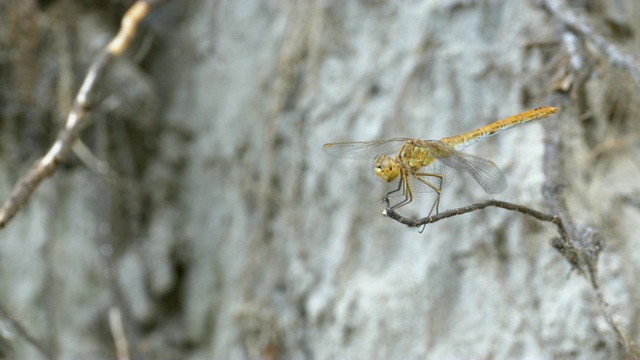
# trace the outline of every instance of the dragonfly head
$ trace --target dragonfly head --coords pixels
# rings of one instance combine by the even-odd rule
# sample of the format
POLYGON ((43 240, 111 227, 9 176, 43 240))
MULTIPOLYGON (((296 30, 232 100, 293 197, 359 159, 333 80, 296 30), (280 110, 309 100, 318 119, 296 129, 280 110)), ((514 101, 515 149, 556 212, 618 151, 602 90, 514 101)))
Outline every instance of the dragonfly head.
POLYGON ((379 155, 374 158, 374 171, 377 176, 381 179, 388 183, 393 181, 397 178, 400 173, 400 167, 396 159, 391 156, 387 155, 379 155))

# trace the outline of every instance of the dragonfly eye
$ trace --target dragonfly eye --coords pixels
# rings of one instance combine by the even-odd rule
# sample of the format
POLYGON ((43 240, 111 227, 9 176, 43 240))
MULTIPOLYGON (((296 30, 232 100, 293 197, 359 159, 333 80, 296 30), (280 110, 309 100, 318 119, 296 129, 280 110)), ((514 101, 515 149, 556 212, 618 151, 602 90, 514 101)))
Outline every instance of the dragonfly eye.
POLYGON ((386 182, 391 182, 395 180, 399 174, 399 168, 397 162, 391 156, 385 155, 379 155, 374 160, 374 172, 378 177, 386 182))

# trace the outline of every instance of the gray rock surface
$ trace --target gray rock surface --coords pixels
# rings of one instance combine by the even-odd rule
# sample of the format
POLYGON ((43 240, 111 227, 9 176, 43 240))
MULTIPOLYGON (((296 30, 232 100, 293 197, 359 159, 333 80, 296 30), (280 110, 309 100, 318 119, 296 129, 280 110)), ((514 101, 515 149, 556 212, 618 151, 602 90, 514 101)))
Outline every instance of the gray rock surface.
MULTIPOLYGON (((75 158, 40 187, 27 205, 0 235, 0 305, 61 358, 115 358, 107 313, 112 306, 122 309, 132 357, 160 359, 249 358, 620 358, 626 353, 603 316, 590 286, 549 243, 557 235, 555 226, 515 213, 492 207, 428 225, 422 234, 382 216, 380 199, 388 189, 374 177, 368 161, 334 159, 322 152, 323 143, 396 137, 437 139, 471 130, 501 118, 545 104, 563 108, 558 114, 478 143, 467 151, 495 162, 504 172, 510 186, 495 198, 545 211, 543 187, 544 122, 561 122, 566 200, 576 223, 597 228, 607 244, 599 259, 598 278, 614 319, 631 342, 640 340, 640 289, 637 284, 640 259, 635 233, 639 220, 637 86, 624 70, 607 65, 587 43, 592 67, 584 80, 567 73, 563 80, 578 88, 562 102, 549 94, 560 88, 557 69, 568 68, 558 20, 531 1, 209 1, 171 2, 151 15, 144 33, 152 48, 141 63, 134 61, 135 50, 116 67, 105 102, 82 139, 93 155, 109 164, 105 175, 75 158)), ((60 124, 49 122, 46 131, 37 127, 42 116, 9 116, 8 104, 3 110, 0 194, 8 194, 13 183, 50 143, 60 124), (23 134, 37 128, 36 146, 23 134)), ((639 9, 635 2, 622 0, 583 9, 597 30, 629 53, 638 54, 637 34, 639 9)), ((62 14, 55 8, 45 15, 30 13, 41 21, 33 31, 62 26, 75 35, 85 27, 103 29, 104 9, 74 7, 62 14), (74 22, 74 16, 92 21, 74 22)), ((443 193, 441 211, 490 198, 468 174, 459 173, 443 193)), ((43 356, 21 336, 7 318, 0 316, 0 353, 20 359, 43 356)), ((415 202, 399 211, 408 217, 426 216, 434 195, 418 194, 415 202)), ((87 65, 77 53, 95 46, 89 39, 73 43, 74 75, 81 80, 87 65)), ((61 99, 52 80, 38 111, 54 115, 61 99)), ((63 64, 54 46, 41 46, 52 70, 63 64)), ((3 43, 10 44, 13 27, 6 28, 3 43)), ((16 1, 3 10, 7 17, 18 7, 16 1)), ((12 99, 25 107, 36 100, 12 99)), ((51 36, 60 44, 60 31, 51 36)))

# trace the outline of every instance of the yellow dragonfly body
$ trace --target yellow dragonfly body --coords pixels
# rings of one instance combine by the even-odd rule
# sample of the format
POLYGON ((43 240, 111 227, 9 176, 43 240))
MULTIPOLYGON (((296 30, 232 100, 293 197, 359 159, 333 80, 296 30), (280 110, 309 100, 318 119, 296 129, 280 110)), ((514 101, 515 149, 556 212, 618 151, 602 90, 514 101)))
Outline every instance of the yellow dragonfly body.
POLYGON ((452 169, 463 169, 473 177, 487 193, 494 194, 503 191, 508 184, 501 170, 493 162, 459 151, 490 136, 520 125, 547 117, 558 111, 556 107, 542 107, 514 115, 466 133, 437 140, 426 140, 407 138, 401 138, 356 142, 329 143, 324 145, 324 151, 333 156, 347 158, 374 158, 374 173, 388 184, 399 178, 398 188, 386 194, 382 201, 387 201, 394 197, 402 197, 401 201, 390 207, 392 211, 413 201, 413 191, 430 190, 437 192, 436 199, 429 214, 435 209, 437 214, 441 191, 452 179, 452 169))

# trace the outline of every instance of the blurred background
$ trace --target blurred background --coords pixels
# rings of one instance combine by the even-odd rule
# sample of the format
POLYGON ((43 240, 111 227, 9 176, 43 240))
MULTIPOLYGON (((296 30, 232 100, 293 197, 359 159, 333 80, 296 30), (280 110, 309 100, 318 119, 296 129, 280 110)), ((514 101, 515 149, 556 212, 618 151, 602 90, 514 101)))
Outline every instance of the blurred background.
MULTIPOLYGON (((629 355, 600 310, 592 288, 550 244, 557 228, 514 212, 490 208, 428 225, 422 233, 383 216, 380 199, 390 188, 375 178, 370 161, 337 159, 322 152, 323 143, 403 137, 438 139, 468 131, 525 110, 547 105, 562 108, 558 114, 485 140, 467 151, 497 163, 510 185, 502 194, 489 195, 467 174, 459 173, 443 193, 440 211, 494 198, 548 211, 542 192, 546 126, 551 122, 562 140, 562 173, 569 212, 578 224, 596 229, 606 241, 597 274, 610 311, 627 340, 640 342, 640 243, 636 235, 640 218, 638 78, 626 65, 640 55, 640 4, 632 0, 535 1, 477 0, 245 1, 195 0, 169 2, 156 6, 141 25, 131 49, 112 66, 98 89, 102 100, 90 113, 92 121, 69 157, 0 234, 0 358, 124 358, 114 346, 114 314, 121 315, 129 357, 145 359, 266 358, 618 358, 629 355), (590 32, 567 24, 573 19, 585 24, 590 32)), ((116 35, 122 16, 133 1, 9 0, 0 4, 0 197, 5 201, 13 185, 55 141, 94 55, 116 35)), ((427 216, 434 194, 419 194, 414 202, 398 211, 408 217, 427 216)))

